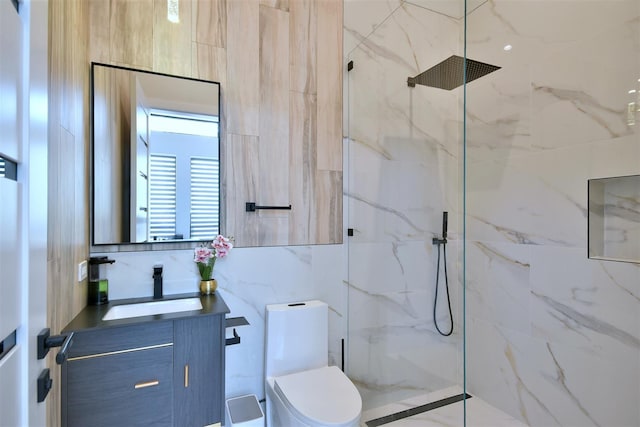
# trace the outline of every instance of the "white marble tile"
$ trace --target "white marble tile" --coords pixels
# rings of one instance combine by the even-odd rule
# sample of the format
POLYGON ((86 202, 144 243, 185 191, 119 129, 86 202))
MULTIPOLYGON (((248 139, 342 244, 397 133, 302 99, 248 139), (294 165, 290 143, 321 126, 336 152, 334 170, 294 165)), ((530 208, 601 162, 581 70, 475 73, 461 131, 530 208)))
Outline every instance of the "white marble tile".
POLYGON ((467 264, 466 283, 467 313, 468 318, 481 319, 506 328, 513 329, 525 333, 530 333, 531 329, 530 298, 531 294, 530 278, 531 266, 531 257, 528 245, 475 242, 467 246, 467 264))
POLYGON ((595 354, 564 343, 556 344, 511 330, 500 328, 480 320, 473 320, 470 325, 469 339, 467 350, 469 388, 471 395, 476 395, 530 425, 587 426, 605 425, 616 426, 626 426, 637 425, 639 421, 635 403, 638 399, 638 359, 636 350, 607 349, 604 354, 595 354), (620 399, 613 406, 610 399, 613 395, 620 399))
POLYGON ((359 0, 344 0, 344 51, 346 55, 363 40, 401 4, 401 0, 381 0, 377 1, 359 0))
POLYGON ((586 247, 586 182, 589 163, 589 154, 584 150, 569 149, 558 151, 537 153, 507 161, 469 163, 468 210, 469 235, 470 240, 500 241, 524 244, 544 244, 575 247, 586 247), (567 163, 573 167, 566 168, 567 163))
POLYGON ((531 306, 533 335, 553 343, 562 343, 582 348, 589 353, 600 354, 614 348, 622 352, 630 350, 640 353, 640 293, 635 287, 640 281, 640 267, 634 264, 616 263, 587 259, 584 249, 567 249, 546 247, 533 249, 531 257, 531 277, 532 291, 531 306))

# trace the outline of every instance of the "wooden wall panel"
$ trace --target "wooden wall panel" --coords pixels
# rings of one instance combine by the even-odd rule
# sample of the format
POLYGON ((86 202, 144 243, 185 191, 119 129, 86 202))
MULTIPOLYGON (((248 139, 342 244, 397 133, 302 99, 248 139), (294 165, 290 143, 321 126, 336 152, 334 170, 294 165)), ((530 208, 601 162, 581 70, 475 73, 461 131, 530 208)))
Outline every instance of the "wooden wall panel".
POLYGON ((295 0, 290 7, 290 40, 291 90, 305 93, 316 94, 316 73, 317 63, 316 59, 317 29, 317 9, 318 3, 313 0, 295 0))
MULTIPOLYGON (((289 11, 290 9, 290 0, 260 0, 260 4, 266 6, 273 8, 278 9, 285 11, 289 11)), ((292 0, 293 4, 299 0, 292 0)))
POLYGON ((180 25, 172 24, 165 20, 166 2, 162 0, 90 0, 90 58, 101 62, 221 82, 221 180, 223 204, 223 231, 235 236, 237 246, 331 243, 342 243, 342 0, 181 0, 180 25), (249 201, 266 204, 292 204, 292 211, 244 212, 244 203, 249 201), (109 20, 99 18, 110 15, 109 20))
POLYGON ((110 26, 111 20, 110 6, 111 2, 103 0, 89 0, 89 25, 91 29, 89 36, 89 46, 90 60, 94 62, 108 63, 110 60, 110 26))
POLYGON ((187 76, 191 76, 191 60, 192 20, 192 7, 191 2, 183 1, 179 2, 179 22, 170 22, 167 18, 167 0, 154 0, 153 11, 154 15, 153 30, 153 70, 162 73, 187 76))
POLYGON ((317 63, 318 123, 318 169, 323 170, 342 171, 342 69, 342 31, 335 31, 337 21, 342 23, 343 6, 341 0, 319 0, 317 6, 318 34, 322 35, 322 42, 317 42, 317 63))
POLYGON ((225 105, 226 109, 227 131, 236 134, 259 136, 260 81, 259 68, 259 3, 255 0, 235 0, 227 2, 227 75, 234 78, 227 81, 225 105))
POLYGON ((226 234, 233 236, 237 242, 257 242, 259 233, 259 217, 254 213, 245 213, 245 203, 250 200, 256 200, 259 183, 258 173, 259 169, 259 161, 258 157, 259 147, 259 137, 245 135, 227 134, 227 144, 225 148, 223 161, 227 169, 226 184, 229 188, 233 188, 233 191, 226 190, 226 205, 228 206, 227 227, 231 232, 226 234))
POLYGON ((227 26, 227 0, 195 0, 193 4, 194 27, 193 41, 206 44, 220 48, 226 48, 227 26))
POLYGON ((316 212, 314 208, 315 204, 316 136, 316 96, 312 94, 306 94, 292 91, 290 101, 290 165, 289 171, 290 177, 290 198, 293 208, 291 214, 289 229, 289 244, 304 244, 313 240, 311 236, 315 221, 316 212))
MULTIPOLYGON (((48 300, 47 323, 55 335, 86 305, 87 281, 77 283, 76 270, 77 264, 88 257, 88 156, 87 152, 88 142, 89 57, 88 52, 90 15, 88 2, 84 0, 49 1, 49 80, 48 199, 47 296, 48 300)), ((53 360, 54 352, 47 358, 54 382, 54 387, 47 399, 47 426, 57 427, 60 422, 60 370, 53 360)), ((96 46, 100 46, 100 32, 90 41, 96 46)))
POLYGON ((110 61, 122 64, 127 64, 135 68, 152 69, 153 65, 153 45, 154 15, 153 11, 154 5, 154 0, 110 0, 110 61))
POLYGON ((260 142, 259 146, 260 170, 260 192, 257 196, 256 202, 262 205, 289 205, 289 87, 289 48, 288 13, 270 7, 260 6, 260 104, 259 127, 260 142))

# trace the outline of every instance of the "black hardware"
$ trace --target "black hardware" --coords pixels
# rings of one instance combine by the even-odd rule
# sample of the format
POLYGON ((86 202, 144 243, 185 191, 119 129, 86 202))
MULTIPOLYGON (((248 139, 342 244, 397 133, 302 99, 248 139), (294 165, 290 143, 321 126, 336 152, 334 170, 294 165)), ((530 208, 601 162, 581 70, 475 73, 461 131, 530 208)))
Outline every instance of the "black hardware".
POLYGON ((285 206, 259 206, 254 202, 246 202, 246 212, 253 212, 257 210, 291 210, 292 206, 291 205, 285 206))
POLYGON ((226 328, 233 327, 241 326, 250 325, 250 324, 245 317, 234 317, 232 318, 226 318, 225 321, 226 328))
POLYGON ((307 304, 303 302, 298 302, 300 303, 292 303, 288 304, 289 307, 304 306, 307 304))
POLYGON ((354 64, 353 60, 352 60, 348 62, 347 67, 347 71, 351 71, 353 69, 354 65, 354 64))
POLYGON ((233 338, 226 338, 225 343, 226 346, 240 344, 241 340, 240 336, 237 333, 235 327, 233 330, 233 338))
POLYGON ((44 358, 48 353, 49 349, 53 347, 61 347, 61 349, 56 356, 56 363, 60 365, 66 361, 68 354, 68 348, 72 345, 73 341, 74 332, 72 332, 67 335, 58 335, 50 336, 50 328, 44 328, 37 337, 37 359, 40 360, 44 358))
POLYGON ((411 77, 410 76, 407 80, 408 87, 415 87, 416 85, 415 78, 411 77))
POLYGON ((12 333, 7 336, 4 340, 0 342, 0 360, 6 355, 7 355, 10 350, 16 345, 17 335, 15 329, 12 333))
POLYGON ((17 182, 17 163, 11 160, 4 157, 0 156, 0 178, 4 178, 12 180, 17 182))
POLYGON ((37 380, 37 402, 39 403, 43 402, 48 394, 52 387, 53 381, 50 377, 50 369, 44 369, 39 376, 37 380))
POLYGON ((235 327, 240 326, 250 325, 250 324, 245 317, 235 317, 231 318, 225 318, 225 327, 228 328, 233 327, 233 338, 225 338, 225 345, 228 346, 233 345, 240 344, 241 338, 237 333, 235 327))
POLYGON ((442 235, 442 239, 437 238, 433 238, 432 240, 432 244, 437 245, 445 244, 447 243, 448 221, 448 212, 444 210, 443 214, 442 235))
POLYGON ((354 236, 354 229, 352 228, 348 228, 347 231, 347 235, 350 237, 354 236))
POLYGON ((341 369, 344 373, 345 363, 345 340, 343 339, 341 339, 341 369))
POLYGON ((112 264, 115 263, 115 260, 110 259, 106 256, 100 256, 96 257, 90 257, 89 262, 90 265, 108 264, 112 264))
POLYGON ((162 275, 163 271, 163 265, 159 264, 153 266, 154 292, 153 299, 161 299, 163 296, 163 279, 162 275))

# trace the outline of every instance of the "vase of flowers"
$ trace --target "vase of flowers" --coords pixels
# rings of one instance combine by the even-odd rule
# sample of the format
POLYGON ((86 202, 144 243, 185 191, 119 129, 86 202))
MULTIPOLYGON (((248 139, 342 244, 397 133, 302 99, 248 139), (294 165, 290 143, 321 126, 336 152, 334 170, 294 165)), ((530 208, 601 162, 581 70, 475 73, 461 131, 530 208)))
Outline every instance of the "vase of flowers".
POLYGON ((217 287, 217 282, 213 277, 213 271, 215 263, 218 258, 222 258, 228 255, 233 246, 231 239, 219 235, 209 244, 203 244, 195 249, 194 256, 194 260, 198 268, 200 276, 200 291, 202 295, 206 295, 214 293, 217 287))

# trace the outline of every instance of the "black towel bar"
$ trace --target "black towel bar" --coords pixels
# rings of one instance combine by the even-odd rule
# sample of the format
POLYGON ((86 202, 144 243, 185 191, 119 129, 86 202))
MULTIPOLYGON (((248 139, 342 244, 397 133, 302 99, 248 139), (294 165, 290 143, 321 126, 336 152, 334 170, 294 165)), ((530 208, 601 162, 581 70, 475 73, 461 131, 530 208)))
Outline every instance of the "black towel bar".
POLYGON ((259 206, 254 202, 247 202, 246 205, 246 212, 254 212, 257 210, 291 210, 292 208, 293 207, 289 204, 288 206, 259 206))

